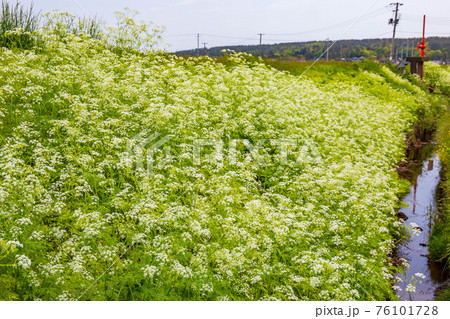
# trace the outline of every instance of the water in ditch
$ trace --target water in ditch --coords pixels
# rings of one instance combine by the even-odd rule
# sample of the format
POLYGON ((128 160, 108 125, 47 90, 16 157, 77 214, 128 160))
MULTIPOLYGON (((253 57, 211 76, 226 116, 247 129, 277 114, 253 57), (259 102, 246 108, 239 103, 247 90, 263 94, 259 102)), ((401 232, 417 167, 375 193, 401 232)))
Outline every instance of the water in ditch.
POLYGON ((430 148, 421 151, 418 150, 416 165, 410 166, 409 170, 411 174, 413 184, 410 187, 410 192, 401 200, 409 206, 399 209, 399 213, 406 219, 405 223, 409 225, 413 223, 417 225, 417 230, 421 230, 421 233, 401 242, 397 251, 398 257, 405 258, 411 267, 405 270, 405 275, 401 274, 397 275, 404 281, 396 284, 402 289, 396 293, 400 300, 414 300, 418 301, 427 300, 433 300, 436 288, 441 284, 448 279, 448 272, 444 271, 442 265, 434 262, 428 257, 428 243, 429 237, 432 227, 433 217, 437 212, 437 204, 436 193, 440 178, 440 171, 441 167, 439 159, 435 153, 430 155, 430 148), (414 292, 405 293, 408 280, 413 276, 422 282, 417 284, 414 292), (419 278, 416 273, 424 274, 424 279, 419 278))

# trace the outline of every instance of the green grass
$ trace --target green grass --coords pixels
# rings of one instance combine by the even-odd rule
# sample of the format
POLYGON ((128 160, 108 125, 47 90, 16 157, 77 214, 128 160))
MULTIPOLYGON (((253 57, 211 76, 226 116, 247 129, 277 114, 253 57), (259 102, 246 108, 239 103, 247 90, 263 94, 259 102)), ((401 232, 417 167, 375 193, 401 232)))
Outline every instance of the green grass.
POLYGON ((33 32, 37 30, 39 26, 40 17, 39 13, 36 13, 33 8, 33 4, 31 4, 29 8, 26 8, 18 1, 12 4, 8 1, 2 0, 0 16, 0 47, 28 49, 34 48, 35 43, 35 39, 33 32), (18 33, 17 30, 21 30, 18 33))
MULTIPOLYGON (((450 112, 446 112, 440 119, 437 126, 436 138, 439 145, 438 155, 442 163, 443 170, 441 174, 442 180, 440 185, 442 193, 439 209, 440 213, 435 222, 430 238, 429 248, 431 256, 436 260, 445 261, 450 257, 450 112)), ((446 71, 439 66, 432 70, 434 80, 433 83, 440 83, 441 85, 440 89, 446 91, 450 89, 443 81, 435 79, 439 77, 439 72, 441 72, 441 78, 447 76, 446 71)), ((430 67, 430 65, 426 65, 426 67, 430 67)))
POLYGON ((278 70, 288 72, 293 75, 310 79, 326 87, 338 84, 347 85, 351 83, 357 86, 363 91, 371 96, 379 98, 380 102, 399 102, 410 105, 415 108, 414 112, 417 116, 416 123, 416 127, 420 130, 428 129, 433 130, 436 126, 437 121, 443 113, 444 108, 443 105, 447 103, 446 100, 437 95, 429 96, 427 87, 422 85, 415 77, 408 74, 402 75, 391 64, 382 64, 371 61, 351 62, 329 61, 307 62, 272 60, 266 59, 263 63, 278 70), (405 100, 403 92, 407 91, 413 98, 409 100, 405 100))
POLYGON ((425 63, 424 76, 424 83, 429 87, 436 93, 442 94, 450 98, 450 69, 448 65, 441 65, 430 62, 425 63))
POLYGON ((448 289, 444 289, 437 293, 435 300, 438 301, 450 301, 450 287, 446 288, 448 289))
MULTIPOLYGON (((429 245, 429 251, 432 258, 437 261, 444 262, 449 269, 450 247, 450 111, 448 111, 440 119, 437 126, 436 138, 439 145, 438 154, 442 164, 441 181, 440 186, 441 192, 441 196, 439 204, 439 214, 434 222, 433 228, 430 236, 429 245)), ((448 66, 443 66, 427 63, 424 81, 429 86, 434 87, 436 93, 450 94, 450 74, 448 70, 448 66)), ((450 287, 441 291, 437 296, 437 300, 450 300, 450 287)))

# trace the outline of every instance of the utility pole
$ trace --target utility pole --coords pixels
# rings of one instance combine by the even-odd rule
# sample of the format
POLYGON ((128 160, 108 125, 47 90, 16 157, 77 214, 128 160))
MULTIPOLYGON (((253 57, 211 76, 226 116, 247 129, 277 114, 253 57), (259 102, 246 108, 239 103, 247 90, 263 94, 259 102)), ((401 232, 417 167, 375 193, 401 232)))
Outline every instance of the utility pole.
POLYGON ((197 58, 200 54, 200 34, 197 34, 197 58))
POLYGON ((204 45, 204 56, 208 55, 207 54, 207 48, 206 47, 207 43, 205 42, 201 43, 204 45))
POLYGON ((343 48, 342 43, 341 41, 340 48, 340 57, 342 61, 343 58, 343 48))
POLYGON ((259 45, 259 57, 262 57, 262 38, 263 34, 261 33, 259 33, 260 40, 259 45))
POLYGON ((399 22, 398 14, 399 8, 399 6, 401 6, 404 4, 397 2, 396 3, 392 3, 390 4, 391 8, 393 6, 396 8, 393 10, 395 13, 395 18, 389 20, 389 24, 393 24, 393 34, 391 48, 390 58, 391 62, 393 61, 394 49, 395 39, 396 27, 399 22))
POLYGON ((329 38, 327 38, 326 41, 326 59, 327 63, 329 60, 329 56, 328 52, 329 54, 328 47, 329 38))

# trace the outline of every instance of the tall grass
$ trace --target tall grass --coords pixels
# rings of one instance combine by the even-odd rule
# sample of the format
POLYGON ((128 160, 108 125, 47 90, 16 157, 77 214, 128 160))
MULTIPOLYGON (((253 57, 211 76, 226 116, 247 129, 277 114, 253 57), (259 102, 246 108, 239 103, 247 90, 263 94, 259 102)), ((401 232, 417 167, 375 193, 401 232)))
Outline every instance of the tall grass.
POLYGON ((15 4, 11 4, 7 1, 2 1, 1 5, 0 28, 0 43, 1 47, 18 47, 24 49, 32 48, 34 45, 34 39, 32 33, 38 29, 40 20, 39 13, 35 13, 33 5, 32 3, 29 8, 25 8, 18 0, 15 4))
POLYGON ((424 81, 427 86, 433 88, 435 93, 441 93, 445 95, 450 96, 450 69, 446 66, 430 62, 427 62, 424 69, 424 81))
POLYGON ((450 256, 450 114, 448 111, 440 120, 436 134, 436 138, 439 144, 438 154, 443 166, 442 179, 441 185, 442 195, 440 201, 439 214, 435 223, 430 237, 429 246, 429 250, 432 257, 435 260, 447 261, 447 267, 450 256))
MULTIPOLYGON (((441 185, 442 193, 442 197, 440 203, 440 213, 433 228, 430 238, 429 245, 429 249, 432 259, 446 261, 448 268, 450 265, 450 112, 448 112, 439 120, 436 136, 439 146, 438 154, 443 166, 442 181, 441 185)), ((424 81, 427 86, 433 88, 435 93, 440 93, 450 97, 450 70, 447 66, 443 66, 433 63, 427 63, 424 70, 424 81)))
MULTIPOLYGON (((441 173, 442 180, 440 185, 441 191, 439 206, 439 213, 436 218, 430 237, 429 244, 429 251, 432 258, 434 260, 445 262, 445 266, 448 270, 450 267, 450 114, 448 111, 441 119, 438 124, 436 135, 437 142, 440 144, 438 154, 442 164, 443 169, 441 173)), ((450 300, 450 284, 447 284, 445 288, 437 293, 436 300, 443 301, 450 300)))
POLYGON ((44 25, 47 29, 51 29, 62 37, 64 37, 68 34, 74 34, 78 35, 85 34, 95 39, 100 39, 102 35, 101 21, 95 17, 94 18, 80 17, 64 12, 62 13, 50 12, 44 15, 45 21, 44 25))
POLYGON ((80 33, 82 32, 87 34, 93 38, 98 39, 102 38, 101 37, 102 31, 100 26, 101 22, 95 15, 94 18, 79 18, 75 30, 74 28, 74 33, 80 33))

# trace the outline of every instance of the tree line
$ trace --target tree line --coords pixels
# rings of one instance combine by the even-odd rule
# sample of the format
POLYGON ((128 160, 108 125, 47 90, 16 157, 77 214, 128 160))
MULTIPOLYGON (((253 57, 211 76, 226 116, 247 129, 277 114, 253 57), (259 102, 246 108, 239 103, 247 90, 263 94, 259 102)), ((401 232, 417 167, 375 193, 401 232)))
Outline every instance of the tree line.
MULTIPOLYGON (((336 42, 329 50, 328 55, 330 60, 345 60, 364 57, 365 59, 376 60, 383 62, 389 58, 391 49, 391 39, 386 38, 382 39, 342 40, 336 42)), ((295 42, 289 43, 267 44, 262 44, 262 56, 268 58, 278 58, 290 60, 314 60, 318 58, 325 52, 327 45, 326 41, 312 41, 308 42, 295 42)), ((450 61, 450 56, 449 52, 450 44, 450 37, 430 37, 426 39, 427 48, 426 53, 430 60, 439 61, 450 61)), ((230 50, 248 53, 259 56, 259 45, 238 45, 236 46, 225 46, 208 48, 207 54, 215 57, 223 55, 223 50, 230 50)), ((410 43, 409 50, 409 55, 411 55, 411 43, 414 43, 414 55, 418 56, 419 52, 415 49, 420 39, 409 39, 410 43)), ((196 55, 198 50, 194 49, 175 52, 179 55, 196 55)), ((408 40, 400 38, 396 40, 396 49, 408 40)), ((203 49, 200 49, 200 55, 203 55, 203 49)), ((406 56, 406 48, 403 55, 406 56)), ((322 59, 327 58, 324 54, 322 59)), ((400 50, 398 53, 400 58, 400 50)), ((331 40, 328 45, 331 45, 331 40)))

